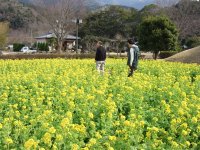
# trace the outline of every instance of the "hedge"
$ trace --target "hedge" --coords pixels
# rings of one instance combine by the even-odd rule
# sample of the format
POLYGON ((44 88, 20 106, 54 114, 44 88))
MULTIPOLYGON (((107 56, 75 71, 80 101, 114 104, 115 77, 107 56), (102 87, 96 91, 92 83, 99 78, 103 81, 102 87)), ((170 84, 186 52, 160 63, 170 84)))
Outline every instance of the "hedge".
POLYGON ((159 58, 163 59, 169 57, 178 53, 177 51, 161 51, 159 55, 159 58))

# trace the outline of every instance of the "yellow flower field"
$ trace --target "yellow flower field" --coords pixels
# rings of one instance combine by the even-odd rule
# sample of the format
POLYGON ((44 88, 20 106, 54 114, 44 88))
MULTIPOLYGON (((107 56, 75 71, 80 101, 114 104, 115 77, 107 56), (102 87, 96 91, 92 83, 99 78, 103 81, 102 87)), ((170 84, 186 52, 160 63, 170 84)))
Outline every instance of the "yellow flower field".
POLYGON ((74 150, 127 150, 136 149, 140 150, 145 149, 200 149, 200 66, 193 64, 189 64, 173 63, 161 61, 139 61, 139 68, 131 78, 127 77, 127 71, 126 60, 114 59, 109 59, 106 63, 106 73, 102 76, 96 72, 94 60, 76 60, 53 59, 49 60, 0 60, 0 72, 1 76, 0 83, 0 149, 18 149, 23 150, 27 149, 47 150, 51 149, 74 150))

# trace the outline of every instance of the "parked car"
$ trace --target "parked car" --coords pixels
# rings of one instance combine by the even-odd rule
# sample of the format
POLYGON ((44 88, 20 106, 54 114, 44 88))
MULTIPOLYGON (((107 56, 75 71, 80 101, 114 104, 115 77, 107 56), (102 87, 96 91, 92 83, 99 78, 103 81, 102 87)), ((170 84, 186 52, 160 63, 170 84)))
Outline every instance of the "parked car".
POLYGON ((24 53, 36 53, 38 51, 36 50, 32 50, 27 46, 25 46, 21 48, 23 49, 19 50, 24 53))

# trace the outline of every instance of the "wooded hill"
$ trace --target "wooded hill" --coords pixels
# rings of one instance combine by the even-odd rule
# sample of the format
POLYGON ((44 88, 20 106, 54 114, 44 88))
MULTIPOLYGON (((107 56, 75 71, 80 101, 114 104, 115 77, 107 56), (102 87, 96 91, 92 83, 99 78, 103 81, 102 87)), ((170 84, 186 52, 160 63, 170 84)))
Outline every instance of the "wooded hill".
POLYGON ((33 6, 26 4, 26 5, 17 1, 18 0, 0 0, 1 5, 0 6, 0 21, 6 21, 10 23, 10 28, 15 30, 24 29, 28 30, 33 23, 35 22, 39 22, 41 19, 40 15, 33 7, 33 6))

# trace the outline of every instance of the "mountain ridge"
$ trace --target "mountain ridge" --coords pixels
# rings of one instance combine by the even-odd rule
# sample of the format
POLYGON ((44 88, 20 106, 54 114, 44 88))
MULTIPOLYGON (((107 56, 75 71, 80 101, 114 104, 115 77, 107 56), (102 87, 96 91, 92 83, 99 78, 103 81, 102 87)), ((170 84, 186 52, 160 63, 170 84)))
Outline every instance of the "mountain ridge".
MULTIPOLYGON (((144 6, 154 3, 154 0, 131 0, 133 1, 127 0, 98 0, 100 1, 94 0, 85 0, 85 6, 89 8, 94 9, 98 7, 99 6, 103 6, 108 4, 111 5, 119 5, 131 7, 138 9, 142 9, 144 6)), ((34 0, 18 0, 18 1, 26 4, 31 3, 35 4, 34 3, 34 0)))

